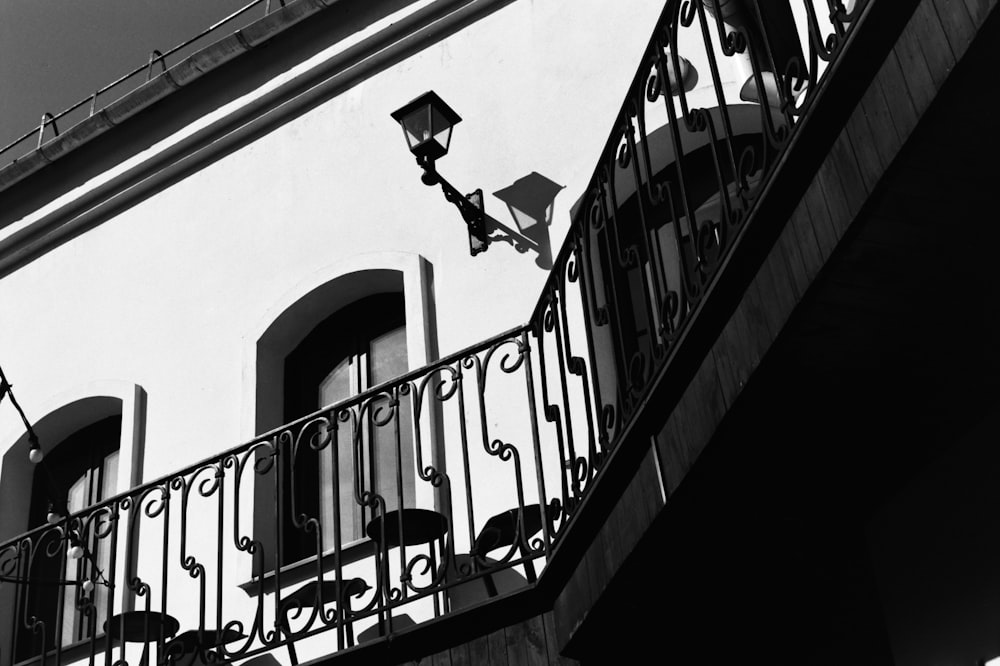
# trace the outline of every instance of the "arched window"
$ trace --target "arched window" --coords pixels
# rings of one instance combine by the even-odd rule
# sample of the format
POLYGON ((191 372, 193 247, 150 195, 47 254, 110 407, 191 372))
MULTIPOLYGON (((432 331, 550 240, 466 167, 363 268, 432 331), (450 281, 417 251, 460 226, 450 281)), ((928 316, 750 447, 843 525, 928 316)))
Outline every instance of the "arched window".
MULTIPOLYGON (((4 434, 10 444, 2 456, 0 471, 0 543, 10 544, 0 555, 0 569, 19 555, 22 535, 46 523, 50 502, 61 515, 78 512, 141 483, 146 399, 144 390, 136 384, 114 380, 96 380, 67 389, 45 400, 32 400, 31 413, 43 414, 32 422, 45 458, 38 466, 28 461, 30 443, 22 427, 4 434)), ((4 638, 0 654, 17 661, 38 656, 42 649, 41 635, 24 628, 26 608, 46 624, 45 647, 51 656, 57 642, 63 647, 88 640, 93 633, 102 633, 109 606, 122 610, 130 603, 128 585, 101 585, 102 575, 112 579, 110 546, 115 530, 98 530, 99 520, 90 521, 80 535, 85 557, 68 562, 66 545, 56 549, 56 557, 38 556, 27 575, 18 569, 15 580, 0 584, 0 637, 4 638), (54 585, 55 581, 97 581, 90 595, 95 614, 92 618, 76 610, 76 596, 82 593, 82 585, 54 585)), ((121 563, 130 556, 128 545, 119 541, 117 550, 118 572, 123 570, 121 563)), ((46 538, 50 541, 58 534, 53 527, 46 538)))
MULTIPOLYGON (((282 425, 359 393, 425 364, 437 357, 434 328, 433 273, 430 263, 412 253, 365 253, 333 264, 304 277, 263 314, 253 332, 246 336, 244 376, 253 380, 244 384, 244 427, 248 438, 282 430, 282 425)), ((435 507, 440 498, 432 484, 416 482, 414 440, 408 403, 392 411, 392 423, 381 428, 366 415, 355 433, 350 423, 338 423, 336 457, 331 450, 318 455, 306 444, 295 447, 296 462, 281 437, 267 438, 282 449, 274 468, 264 462, 272 450, 266 445, 256 450, 259 466, 253 476, 253 539, 259 543, 260 558, 247 568, 247 578, 267 580, 278 564, 287 571, 282 581, 290 581, 307 570, 296 565, 334 550, 333 516, 335 507, 341 513, 340 546, 362 539, 371 511, 354 500, 355 485, 380 493, 390 511, 402 502, 413 507, 435 507), (322 526, 322 541, 317 543, 316 533, 295 527, 304 514, 322 526), (396 423, 400 424, 399 455, 389 459, 389 448, 394 449, 396 423), (343 470, 360 470, 356 479, 343 470), (361 459, 356 467, 352 461, 355 451, 361 459), (392 476, 403 481, 386 486, 392 476)), ((438 441, 427 433, 424 464, 444 465, 438 441)), ((342 556, 352 560, 372 552, 358 543, 358 548, 342 550, 342 556)))
MULTIPOLYGON (((56 445, 34 469, 28 523, 29 530, 46 525, 46 517, 52 511, 65 515, 78 513, 114 495, 117 489, 122 417, 118 415, 105 418, 73 433, 56 445)), ((24 602, 25 617, 35 617, 47 625, 45 650, 55 649, 58 627, 60 644, 64 646, 87 639, 102 628, 106 615, 108 589, 100 584, 93 589, 94 615, 88 616, 78 610, 80 586, 70 584, 57 584, 56 581, 77 581, 95 578, 97 571, 109 572, 110 550, 105 542, 86 535, 82 544, 89 556, 74 560, 62 556, 46 557, 43 550, 32 560, 24 602)), ((42 648, 40 632, 34 633, 21 626, 18 633, 17 658, 23 660, 39 654, 42 648)), ((44 540, 36 546, 44 547, 44 540)))
MULTIPOLYGON (((317 325, 285 359, 285 418, 290 421, 323 407, 344 400, 405 373, 408 368, 403 294, 389 293, 365 297, 337 311, 317 325)), ((341 543, 362 539, 365 526, 372 517, 356 500, 357 488, 373 490, 384 498, 387 510, 397 509, 401 495, 405 505, 414 505, 413 448, 408 406, 402 401, 395 416, 400 425, 398 450, 395 441, 396 428, 376 427, 370 411, 356 429, 349 423, 340 426, 336 452, 331 445, 318 452, 302 447, 297 454, 290 491, 295 493, 296 509, 319 519, 324 535, 323 550, 333 548, 334 504, 339 504, 341 543), (334 455, 338 457, 339 482, 333 483, 334 455)), ((315 554, 315 537, 295 528, 286 520, 285 562, 315 554)))

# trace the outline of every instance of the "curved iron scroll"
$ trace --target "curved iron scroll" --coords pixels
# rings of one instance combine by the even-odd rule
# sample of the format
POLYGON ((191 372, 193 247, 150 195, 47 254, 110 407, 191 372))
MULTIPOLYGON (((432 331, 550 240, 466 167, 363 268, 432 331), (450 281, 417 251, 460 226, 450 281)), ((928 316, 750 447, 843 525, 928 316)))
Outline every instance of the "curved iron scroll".
MULTIPOLYGON (((334 630, 336 650, 348 647, 365 633, 388 636, 415 621, 439 616, 532 582, 568 529, 658 372, 663 368, 732 249, 781 154, 817 95, 825 70, 838 57, 866 2, 847 10, 839 0, 672 0, 666 3, 529 322, 70 517, 62 525, 40 527, 0 546, 0 602, 13 610, 10 627, 0 629, 0 661, 7 663, 17 647, 61 637, 63 612, 45 617, 32 609, 44 560, 63 573, 71 568, 65 530, 74 529, 93 551, 107 553, 100 571, 85 567, 51 602, 91 619, 98 614, 146 642, 160 664, 238 660, 334 630), (337 500, 324 510, 315 501, 303 506, 293 485, 322 471, 301 462, 329 455, 328 475, 319 479, 337 500), (306 534, 315 551, 303 562, 286 561, 281 539, 290 531, 306 534), (375 447, 386 447, 395 460, 396 484, 372 484, 375 447), (346 507, 357 507, 370 529, 361 541, 345 540, 346 507), (401 492, 403 474, 412 475, 416 490, 412 499, 401 492), (184 640, 173 634, 172 616, 184 640), (83 579, 102 583, 83 589, 83 579)), ((136 660, 130 651, 107 642, 101 651, 92 630, 90 660, 116 665, 136 660)), ((62 642, 50 657, 60 664, 62 642)))

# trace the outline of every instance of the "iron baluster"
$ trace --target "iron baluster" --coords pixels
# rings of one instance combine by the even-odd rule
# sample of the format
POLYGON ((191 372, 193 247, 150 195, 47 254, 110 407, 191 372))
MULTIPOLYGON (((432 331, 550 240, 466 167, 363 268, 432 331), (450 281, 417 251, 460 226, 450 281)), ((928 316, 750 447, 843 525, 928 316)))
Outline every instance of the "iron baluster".
POLYGON ((329 419, 328 434, 330 441, 332 465, 331 472, 333 516, 334 578, 334 585, 336 605, 334 618, 336 625, 338 650, 346 647, 345 625, 350 620, 348 616, 344 601, 345 597, 343 581, 342 540, 342 526, 341 503, 340 499, 342 495, 340 465, 339 428, 336 410, 331 410, 329 419))
MULTIPOLYGON (((66 597, 72 588, 70 585, 58 591, 56 608, 55 623, 53 634, 55 649, 55 664, 58 666, 62 665, 62 648, 66 606, 66 597)), ((68 555, 68 547, 64 546, 59 549, 60 576, 70 573, 70 559, 68 555)), ((76 567, 77 571, 72 574, 73 579, 79 579, 79 561, 76 567)), ((76 517, 76 528, 78 533, 83 534, 79 527, 80 519, 76 517)), ((43 641, 43 651, 48 653, 48 647, 43 641)), ((81 538, 82 542, 86 545, 86 541, 81 538)))
MULTIPOLYGON (((734 178, 738 178, 739 167, 732 141, 735 134, 729 109, 724 92, 716 55, 711 48, 706 48, 713 88, 718 106, 730 162, 734 178)), ((691 9, 697 9, 690 16, 681 18, 681 24, 692 25, 696 12, 704 45, 711 45, 710 29, 705 15, 704 0, 691 9)), ((723 46, 723 52, 728 58, 743 53, 746 49, 746 39, 743 31, 735 31, 733 48, 730 52, 723 46)), ((706 112, 689 112, 685 107, 683 115, 687 129, 695 131, 698 127, 698 119, 705 122, 709 119, 706 112)), ((682 178, 678 184, 681 189, 684 208, 689 220, 693 220, 687 196, 688 189, 686 184, 682 178)), ((669 122, 673 128, 677 120, 672 105, 667 99, 669 122)), ((672 137, 679 158, 682 153, 679 136, 675 132, 672 137)), ((723 22, 717 19, 717 24, 723 44, 728 40, 723 37, 723 22)), ((677 27, 671 33, 671 47, 676 48, 677 27)), ((678 161, 678 172, 683 171, 678 161)), ((711 0, 718 7, 717 0, 711 0)), ((683 90, 680 97, 684 99, 683 90)))
MULTIPOLYGON (((224 644, 218 648, 220 654, 228 658, 246 654, 256 635, 266 644, 263 627, 264 599, 265 554, 262 541, 241 534, 239 506, 235 504, 233 519, 233 545, 238 552, 248 553, 251 558, 251 574, 256 590, 256 608, 252 627, 249 632, 245 644, 234 652, 227 651, 224 644)), ((241 491, 243 476, 248 462, 252 461, 251 474, 258 476, 266 475, 270 470, 276 469, 274 461, 273 450, 268 439, 253 441, 241 457, 235 453, 225 455, 223 465, 234 469, 235 476, 234 487, 234 495, 237 499, 242 496, 241 491), (267 456, 260 453, 263 448, 270 448, 271 453, 267 456)), ((243 635, 246 628, 240 620, 231 620, 221 627, 224 632, 232 630, 243 635)))
MULTIPOLYGON (((3 583, 13 584, 14 613, 9 626, 10 631, 5 633, 7 637, 6 642, 11 661, 15 660, 15 652, 18 629, 18 611, 21 606, 21 595, 25 586, 26 577, 22 565, 23 559, 20 555, 20 541, 5 545, 0 551, 0 574, 13 580, 0 580, 0 590, 4 590, 3 583)), ((0 646, 0 657, 2 657, 2 646, 0 646)))
MULTIPOLYGON (((170 568, 167 564, 169 560, 170 546, 170 514, 171 500, 170 485, 164 485, 165 493, 163 504, 163 530, 161 562, 163 562, 161 578, 161 612, 164 616, 168 615, 169 573, 170 568)), ((217 569, 221 581, 222 566, 217 569)), ((221 532, 221 521, 216 529, 221 532)), ((182 527, 181 534, 184 539, 184 531, 182 527)), ((184 513, 182 508, 182 520, 184 513)), ((204 626, 201 622, 199 627, 204 626)))
MULTIPOLYGON (((120 576, 115 575, 117 571, 119 528, 121 505, 120 501, 112 501, 106 505, 110 507, 112 517, 109 524, 111 542, 109 556, 109 568, 111 584, 106 603, 106 622, 110 622, 114 615, 116 590, 121 588, 120 576)), ((112 641, 105 641, 104 658, 105 666, 111 666, 112 660, 112 641)), ((126 541, 126 558, 133 554, 128 550, 128 541, 126 541)))
POLYGON ((284 562, 284 556, 282 544, 285 509, 284 502, 286 476, 291 473, 288 449, 291 445, 287 430, 283 430, 275 436, 274 452, 278 462, 274 486, 274 532, 273 539, 275 555, 274 560, 274 621, 273 628, 269 634, 271 640, 265 642, 276 646, 281 643, 283 634, 280 619, 282 605, 282 570, 284 562))
MULTIPOLYGON (((591 225, 582 223, 575 228, 579 238, 580 262, 584 270, 580 271, 581 291, 581 301, 585 328, 588 340, 588 350, 595 390, 594 396, 601 436, 602 447, 609 452, 612 443, 611 432, 614 426, 616 409, 614 403, 605 403, 600 388, 600 372, 596 357, 598 328, 608 326, 608 318, 606 306, 598 306, 593 267, 593 257, 591 225)), ((614 358, 614 341, 612 340, 609 357, 614 358)))
POLYGON ((665 352, 664 346, 657 341, 655 308, 654 304, 660 302, 661 296, 658 268, 653 260, 654 255, 649 243, 649 233, 656 228, 652 222, 652 203, 648 196, 648 189, 653 177, 650 164, 643 106, 644 95, 640 89, 634 92, 627 107, 628 128, 625 134, 626 146, 631 157, 630 164, 635 182, 635 196, 639 211, 638 222, 640 230, 641 247, 644 251, 645 262, 639 256, 637 269, 642 273, 639 282, 642 287, 642 307, 645 311, 650 338, 650 356, 655 360, 662 358, 665 352), (635 140, 635 128, 632 122, 633 117, 643 139, 641 153, 644 158, 646 169, 645 185, 640 165, 640 153, 639 146, 635 140))
MULTIPOLYGON (((573 355, 566 302, 568 291, 566 287, 568 274, 574 270, 576 258, 575 252, 569 252, 566 256, 566 262, 559 274, 560 280, 559 284, 562 297, 558 299, 560 319, 562 326, 561 336, 564 340, 565 368, 569 373, 579 378, 583 395, 582 410, 585 414, 588 456, 587 465, 587 480, 589 486, 589 478, 598 462, 598 457, 593 416, 591 410, 591 399, 584 358, 573 355)), ((572 423, 565 377, 563 381, 567 404, 567 423, 572 423)))
POLYGON ((605 299, 605 310, 612 337, 615 343, 614 354, 614 364, 617 380, 616 385, 619 409, 623 417, 629 415, 631 403, 627 394, 627 382, 621 379, 627 376, 627 356, 620 317, 620 300, 618 296, 613 268, 615 264, 614 251, 611 247, 608 230, 613 224, 608 208, 604 189, 609 187, 608 163, 603 158, 592 184, 593 208, 591 228, 598 234, 598 245, 603 261, 600 265, 602 269, 601 276, 605 299), (598 224, 592 224, 595 217, 598 224))
MULTIPOLYGON (((639 332, 636 327, 635 314, 637 310, 635 303, 636 295, 631 285, 632 269, 642 270, 638 247, 629 238, 627 245, 623 238, 625 230, 622 218, 618 213, 622 210, 616 194, 618 183, 618 171, 627 168, 632 158, 627 137, 630 127, 627 109, 623 107, 619 117, 619 125, 615 132, 615 149, 605 155, 606 193, 601 198, 602 205, 606 207, 605 237, 609 247, 608 277, 615 292, 617 306, 614 310, 621 350, 620 372, 625 378, 621 392, 624 406, 630 414, 648 377, 648 360, 639 343, 639 332), (634 349, 628 346, 629 341, 635 343, 634 349)), ((643 300, 647 300, 643 289, 643 300)))
POLYGON ((545 307, 541 319, 533 330, 538 341, 539 374, 541 393, 541 406, 546 422, 554 424, 554 428, 560 467, 560 480, 562 505, 567 512, 571 510, 572 504, 572 495, 566 477, 566 470, 572 467, 572 456, 567 452, 558 407, 551 402, 548 389, 547 366, 545 359, 545 343, 544 336, 547 331, 545 323, 548 319, 547 314, 551 307, 552 291, 549 287, 546 291, 545 307))
MULTIPOLYGON (((566 379, 567 369, 567 357, 562 338, 563 328, 560 324, 560 289, 553 287, 549 312, 552 318, 551 329, 555 342, 558 367, 559 386, 562 398, 564 417, 569 468, 574 496, 574 505, 581 495, 581 488, 580 481, 581 471, 585 473, 586 465, 576 452, 573 429, 573 425, 568 386, 566 379)), ((564 274, 561 268, 559 275, 564 274)))
POLYGON ((587 240, 590 236, 577 230, 572 247, 572 256, 567 259, 567 276, 570 283, 579 281, 580 298, 584 332, 592 385, 593 385, 593 403, 588 402, 588 410, 593 410, 596 419, 598 435, 598 442, 601 446, 602 456, 609 451, 611 425, 605 415, 609 410, 613 415, 613 407, 604 404, 601 391, 600 372, 596 357, 597 343, 591 314, 592 310, 593 287, 590 283, 590 255, 587 240))
MULTIPOLYGON (((469 447, 465 409, 465 385, 462 369, 463 363, 458 361, 455 365, 456 376, 454 382, 457 387, 458 403, 459 433, 465 483, 467 520, 469 537, 471 541, 476 533, 474 505, 473 497, 469 447)), ((473 563, 477 554, 473 552, 471 556, 473 563)), ((462 572, 456 570, 456 575, 460 578, 462 572)), ((469 573, 474 571, 474 565, 469 573)))
MULTIPOLYGON (((542 517, 542 549, 547 558, 551 552, 552 535, 550 535, 549 508, 545 486, 544 471, 536 408, 536 399, 534 391, 534 381, 531 360, 531 350, 529 334, 528 330, 522 330, 521 335, 522 346, 525 350, 525 383, 529 409, 529 413, 536 472, 536 480, 538 491, 539 505, 542 517)), ((470 535, 475 533, 470 530, 470 535)))
MULTIPOLYGON (((216 609, 214 626, 217 630, 221 630, 223 626, 223 574, 226 570, 224 566, 224 539, 223 530, 225 523, 225 470, 224 461, 219 461, 215 470, 218 481, 218 491, 216 537, 216 594, 215 605, 216 609)), ((203 627, 199 627, 198 652, 203 652, 206 638, 203 627)), ((164 579, 164 598, 166 598, 168 588, 164 579)))
MULTIPOLYGON (((646 126, 644 104, 641 104, 638 120, 642 151, 647 177, 645 190, 654 224, 646 230, 646 242, 649 247, 650 269, 657 287, 653 309, 658 323, 656 333, 662 347, 661 358, 668 344, 664 323, 664 307, 671 292, 668 282, 667 266, 658 229, 677 219, 676 211, 672 210, 669 198, 663 194, 666 184, 659 181, 651 158, 649 146, 649 133, 646 126)), ((669 48, 669 54, 665 53, 661 43, 654 41, 655 56, 652 63, 653 71, 646 85, 646 101, 654 103, 662 93, 667 103, 673 105, 667 67, 673 67, 672 71, 681 72, 676 44, 669 48), (664 56, 672 57, 672 62, 664 64, 664 56)), ((687 108, 684 86, 679 85, 678 95, 685 113, 687 108)), ((727 197, 724 201, 728 210, 730 203, 727 197)), ((666 165, 664 171, 669 172, 666 165)))
MULTIPOLYGON (((179 555, 181 568, 188 573, 189 577, 197 581, 198 585, 198 627, 203 630, 205 626, 207 599, 207 587, 205 567, 195 556, 189 553, 188 546, 189 511, 191 492, 197 487, 198 496, 207 497, 214 491, 214 482, 212 478, 208 478, 198 483, 198 476, 203 472, 213 472, 212 467, 203 466, 198 469, 188 478, 181 476, 177 477, 174 481, 173 489, 181 492, 181 514, 180 543, 179 555), (204 483, 210 483, 207 488, 204 483)), ((164 606, 163 613, 167 612, 164 606)), ((165 599, 166 589, 163 594, 165 599)))

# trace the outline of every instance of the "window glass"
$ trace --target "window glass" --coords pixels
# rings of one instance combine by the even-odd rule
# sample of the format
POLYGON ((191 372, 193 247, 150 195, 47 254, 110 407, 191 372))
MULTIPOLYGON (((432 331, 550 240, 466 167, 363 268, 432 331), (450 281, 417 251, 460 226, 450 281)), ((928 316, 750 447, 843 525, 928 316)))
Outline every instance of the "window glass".
MULTIPOLYGON (((32 482, 32 494, 29 522, 31 528, 45 525, 50 506, 60 513, 82 511, 113 495, 116 489, 118 461, 118 448, 121 435, 121 416, 113 416, 81 429, 57 445, 47 454, 43 465, 36 465, 32 482)), ((96 631, 100 631, 106 618, 107 588, 97 584, 94 589, 95 613, 91 619, 86 617, 76 609, 80 588, 76 585, 53 585, 51 581, 91 579, 97 570, 108 571, 111 554, 103 541, 93 537, 93 523, 89 533, 83 535, 83 546, 90 556, 78 559, 38 557, 32 567, 25 601, 28 612, 37 615, 50 629, 46 634, 46 650, 54 650, 58 611, 61 597, 62 609, 60 641, 63 646, 87 639, 96 631)), ((17 649, 18 661, 40 654, 41 649, 39 635, 19 634, 17 649)))
MULTIPOLYGON (((339 473, 340 469, 349 470, 353 467, 350 444, 353 439, 353 429, 350 423, 338 424, 337 442, 331 442, 327 449, 319 454, 320 494, 319 514, 323 528, 323 550, 334 548, 334 527, 335 523, 334 502, 339 504, 342 533, 350 540, 358 533, 360 518, 354 498, 354 488, 349 478, 342 477, 339 473), (339 456, 335 470, 333 455, 334 448, 339 456), (333 480, 337 478, 342 479, 335 490, 333 480), (323 484, 322 480, 332 480, 323 484)), ((353 395, 351 376, 353 369, 351 356, 338 363, 330 374, 324 379, 319 388, 319 405, 327 405, 336 403, 353 395)))
POLYGON ((404 326, 372 339, 370 347, 371 383, 377 385, 403 374, 407 371, 407 361, 406 330, 404 326))
MULTIPOLYGON (((401 493, 404 503, 412 503, 414 490, 412 427, 410 423, 410 405, 407 396, 402 396, 393 408, 389 398, 379 399, 377 408, 385 410, 385 414, 392 414, 392 419, 384 425, 372 424, 372 436, 373 452, 371 459, 375 461, 375 475, 371 485, 384 498, 386 511, 398 510, 401 493)), ((371 384, 376 386, 407 371, 405 327, 401 327, 372 339, 370 347, 371 384)), ((379 422, 386 419, 379 417, 379 422)))
MULTIPOLYGON (((330 434, 331 443, 317 453, 302 445, 295 453, 294 469, 286 472, 289 504, 294 502, 295 512, 317 518, 322 529, 322 550, 334 548, 338 512, 341 544, 361 539, 373 510, 357 501, 362 492, 373 491, 383 497, 386 511, 398 508, 401 496, 405 505, 414 502, 413 439, 408 395, 396 405, 391 395, 377 398, 359 421, 338 421, 330 434)), ((342 401, 407 372, 408 366, 403 296, 397 293, 366 297, 338 311, 319 324, 285 360, 286 417, 289 421, 342 401)), ((316 554, 315 535, 286 520, 283 561, 287 563, 316 554)))

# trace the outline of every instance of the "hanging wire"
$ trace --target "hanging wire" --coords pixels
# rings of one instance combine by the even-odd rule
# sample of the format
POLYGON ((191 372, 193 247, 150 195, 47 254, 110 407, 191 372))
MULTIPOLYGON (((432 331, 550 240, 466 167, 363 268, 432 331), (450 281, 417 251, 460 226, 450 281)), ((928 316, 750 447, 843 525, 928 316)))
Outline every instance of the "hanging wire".
MULTIPOLYGON (((44 474, 49 490, 49 497, 59 497, 58 486, 49 466, 45 464, 44 457, 41 453, 40 440, 13 393, 13 386, 7 379, 1 367, 0 369, 0 405, 6 396, 18 413, 26 430, 30 447, 29 457, 35 452, 39 452, 38 458, 31 457, 31 460, 44 470, 44 474)), ((89 581, 109 588, 113 585, 105 576, 103 570, 99 568, 93 554, 81 541, 75 530, 68 529, 65 536, 73 546, 82 550, 79 556, 87 559, 94 571, 89 581)), ((49 501, 50 514, 54 512, 62 520, 68 520, 68 513, 65 506, 58 506, 55 502, 49 501)), ((59 579, 52 581, 44 581, 52 584, 63 585, 71 585, 84 584, 83 580, 59 579)), ((0 576, 0 582, 22 582, 15 577, 0 576)))
POLYGON ((2 403, 3 397, 6 395, 20 416, 28 435, 28 441, 32 450, 40 450, 40 445, 38 437, 13 394, 13 387, 7 380, 2 368, 0 368, 0 403, 2 403))
MULTIPOLYGON (((39 439, 31 424, 17 400, 13 392, 13 386, 7 379, 1 367, 0 369, 0 405, 6 395, 19 414, 26 431, 29 444, 29 459, 44 470, 44 475, 48 488, 49 497, 59 497, 58 485, 50 469, 44 462, 44 455, 41 448, 39 439)), ((61 512, 66 508, 49 501, 56 512, 61 512)))

